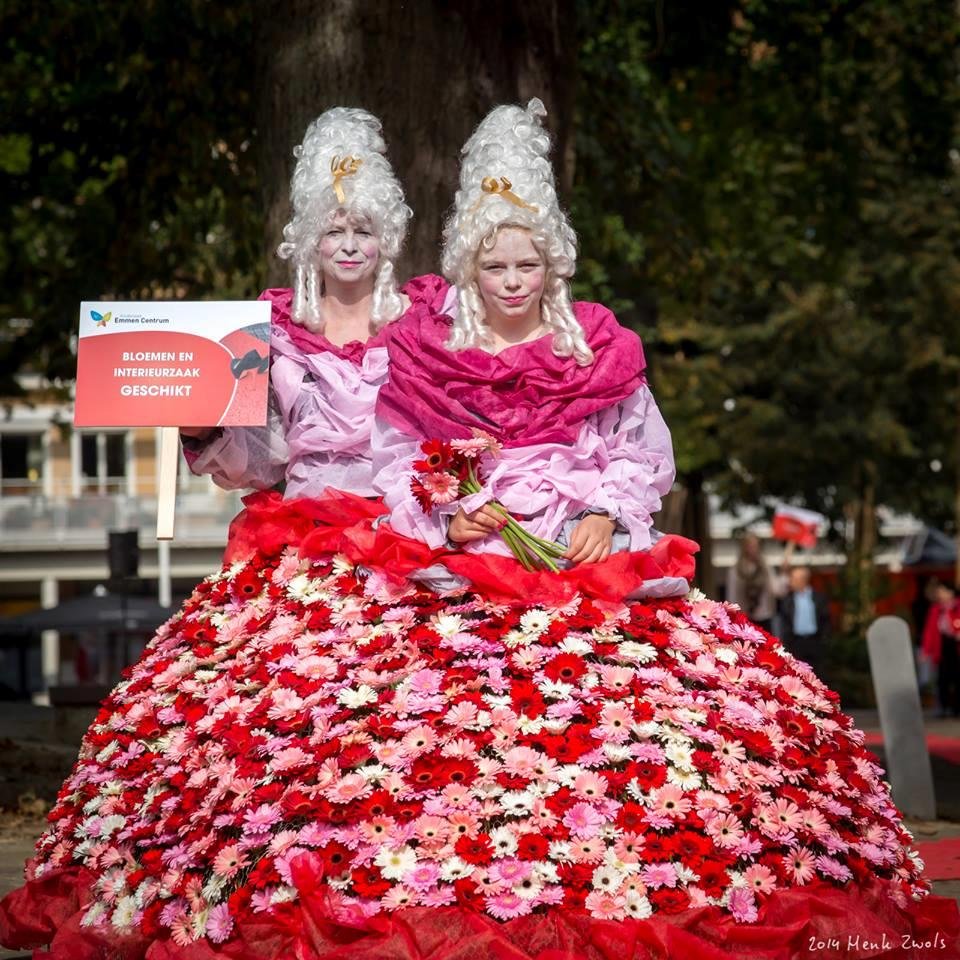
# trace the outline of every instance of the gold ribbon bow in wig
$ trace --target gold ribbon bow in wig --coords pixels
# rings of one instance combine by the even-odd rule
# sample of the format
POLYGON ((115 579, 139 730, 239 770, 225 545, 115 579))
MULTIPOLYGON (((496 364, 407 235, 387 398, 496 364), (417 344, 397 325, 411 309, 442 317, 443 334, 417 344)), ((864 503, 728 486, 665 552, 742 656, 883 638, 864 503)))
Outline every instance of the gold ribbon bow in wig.
POLYGON ((497 195, 518 207, 537 213, 539 208, 528 203, 512 192, 512 182, 506 177, 484 177, 481 182, 481 195, 471 209, 471 213, 477 210, 487 195, 497 195))
POLYGON ((344 178, 355 175, 363 162, 362 158, 348 155, 342 158, 334 156, 331 162, 331 172, 333 176, 333 187, 338 201, 341 205, 347 201, 341 182, 344 178))

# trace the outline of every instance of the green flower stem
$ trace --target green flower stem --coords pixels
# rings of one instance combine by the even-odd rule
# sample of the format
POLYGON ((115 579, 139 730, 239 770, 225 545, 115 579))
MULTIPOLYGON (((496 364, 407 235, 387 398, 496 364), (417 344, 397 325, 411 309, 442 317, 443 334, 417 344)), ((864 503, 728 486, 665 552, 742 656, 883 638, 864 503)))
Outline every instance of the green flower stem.
MULTIPOLYGON (((558 557, 566 553, 566 548, 555 542, 539 538, 528 531, 519 524, 500 503, 494 500, 489 504, 506 518, 508 526, 521 536, 526 541, 535 543, 546 552, 558 557)), ((468 495, 480 492, 481 488, 474 472, 472 464, 470 463, 468 479, 461 483, 461 492, 468 495)))
MULTIPOLYGON (((526 569, 545 568, 554 572, 559 572, 559 567, 553 560, 562 556, 567 551, 562 545, 536 537, 519 524, 500 503, 491 500, 490 505, 507 519, 500 533, 514 555, 526 569)), ((481 491, 481 487, 475 473, 472 462, 468 466, 468 477, 460 482, 460 495, 471 495, 481 491)))
POLYGON ((543 566, 553 572, 559 572, 559 567, 549 555, 541 551, 535 544, 527 542, 524 546, 535 555, 543 566))
POLYGON ((507 531, 501 531, 501 536, 510 548, 512 552, 527 570, 533 570, 533 567, 522 544, 518 543, 514 538, 511 532, 507 531))

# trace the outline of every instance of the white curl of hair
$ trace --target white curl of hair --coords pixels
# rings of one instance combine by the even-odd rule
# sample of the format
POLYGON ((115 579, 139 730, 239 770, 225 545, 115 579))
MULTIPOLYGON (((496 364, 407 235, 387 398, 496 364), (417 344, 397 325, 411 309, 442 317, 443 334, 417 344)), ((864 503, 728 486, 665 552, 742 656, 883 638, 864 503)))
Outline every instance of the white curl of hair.
POLYGON ((463 147, 459 188, 455 196, 454 209, 445 226, 442 271, 459 288, 459 307, 447 346, 452 350, 492 345, 477 280, 477 257, 482 249, 491 249, 500 230, 509 227, 525 229, 546 264, 546 279, 541 302, 541 318, 553 335, 553 350, 559 356, 573 356, 581 366, 592 362, 593 354, 572 309, 569 282, 575 271, 577 247, 576 236, 559 204, 549 154, 550 138, 542 122, 547 113, 542 102, 534 97, 525 108, 513 105, 498 106, 486 116, 463 147), (496 193, 482 191, 484 178, 505 178, 511 183, 511 193, 537 210, 526 209, 496 193))
POLYGON ((401 250, 412 212, 404 200, 404 193, 386 156, 380 121, 363 109, 336 107, 324 112, 307 127, 302 143, 293 150, 297 161, 291 182, 292 217, 283 230, 284 240, 276 250, 280 258, 292 260, 294 293, 291 313, 294 321, 317 333, 325 327, 320 309, 323 286, 318 263, 318 243, 337 212, 368 220, 379 241, 379 256, 370 316, 375 330, 401 315, 403 306, 396 279, 395 262, 401 250), (331 166, 334 158, 356 157, 362 161, 355 173, 340 180, 346 201, 342 203, 337 198, 331 166))

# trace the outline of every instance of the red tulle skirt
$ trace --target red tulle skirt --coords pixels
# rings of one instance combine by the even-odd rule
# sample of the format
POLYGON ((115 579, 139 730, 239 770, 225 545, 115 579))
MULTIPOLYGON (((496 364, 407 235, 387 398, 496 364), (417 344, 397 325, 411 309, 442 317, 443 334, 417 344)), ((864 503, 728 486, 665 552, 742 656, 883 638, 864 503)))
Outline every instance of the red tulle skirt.
POLYGON ((166 938, 158 940, 86 930, 81 926, 82 908, 89 900, 92 876, 82 868, 68 868, 11 893, 0 912, 0 939, 8 946, 22 948, 44 945, 53 960, 274 960, 281 957, 302 960, 626 960, 687 960, 790 960, 812 956, 833 960, 928 960, 932 957, 954 960, 960 955, 960 929, 955 901, 931 896, 907 909, 900 909, 869 883, 843 890, 823 883, 777 892, 764 904, 756 923, 740 924, 713 908, 700 908, 643 920, 601 920, 575 909, 556 908, 549 913, 499 922, 477 911, 459 907, 413 908, 374 918, 362 925, 347 925, 332 918, 321 894, 301 890, 300 903, 270 917, 240 919, 230 941, 219 946, 203 940, 181 947, 166 938))

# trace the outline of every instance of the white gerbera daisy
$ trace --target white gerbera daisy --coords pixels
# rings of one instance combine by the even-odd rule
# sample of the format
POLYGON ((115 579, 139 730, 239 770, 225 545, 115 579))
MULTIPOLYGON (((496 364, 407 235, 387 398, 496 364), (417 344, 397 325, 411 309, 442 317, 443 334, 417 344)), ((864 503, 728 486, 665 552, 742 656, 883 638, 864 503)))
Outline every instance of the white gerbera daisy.
POLYGON ((134 897, 129 895, 120 898, 111 916, 111 924, 117 931, 126 932, 131 928, 133 918, 138 908, 134 897))
POLYGON ((442 637, 448 639, 461 632, 463 628, 463 620, 461 616, 457 614, 451 614, 441 613, 432 618, 432 625, 435 632, 442 637))
POLYGON ((524 613, 520 619, 520 627, 523 632, 529 634, 540 634, 549 628, 551 621, 550 615, 545 611, 541 609, 535 608, 524 613))
POLYGON ((417 864, 417 858, 415 850, 407 844, 395 849, 385 848, 381 849, 374 858, 374 862, 381 870, 382 875, 387 879, 398 881, 411 870, 417 864))
POLYGON ((631 662, 640 663, 646 663, 655 660, 657 655, 656 649, 651 644, 630 640, 619 643, 617 654, 618 659, 625 659, 631 662))
POLYGON ((360 684, 358 687, 342 690, 338 696, 338 702, 349 709, 358 709, 362 707, 377 703, 377 694, 375 690, 366 684, 360 684))

